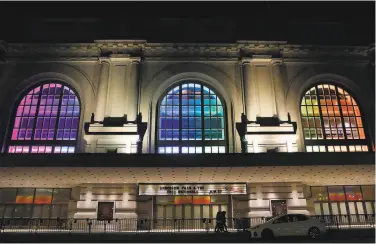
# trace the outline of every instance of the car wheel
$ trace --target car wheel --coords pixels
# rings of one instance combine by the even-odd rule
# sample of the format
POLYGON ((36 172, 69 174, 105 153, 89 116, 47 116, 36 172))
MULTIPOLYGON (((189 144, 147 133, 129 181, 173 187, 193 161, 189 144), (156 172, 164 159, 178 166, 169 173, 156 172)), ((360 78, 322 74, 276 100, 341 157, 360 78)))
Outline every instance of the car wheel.
POLYGON ((273 234, 272 230, 268 229, 266 229, 262 231, 261 236, 262 238, 266 240, 270 240, 274 238, 274 234, 273 234))
POLYGON ((317 227, 313 227, 309 229, 308 232, 308 236, 312 239, 317 239, 320 235, 320 231, 317 227))

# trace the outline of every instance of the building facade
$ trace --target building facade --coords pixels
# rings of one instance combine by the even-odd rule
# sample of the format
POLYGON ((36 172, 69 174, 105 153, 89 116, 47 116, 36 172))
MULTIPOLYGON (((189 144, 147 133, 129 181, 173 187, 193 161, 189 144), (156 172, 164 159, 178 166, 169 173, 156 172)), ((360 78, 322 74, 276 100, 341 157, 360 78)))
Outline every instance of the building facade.
POLYGON ((126 218, 167 219, 215 218, 216 211, 226 210, 229 217, 273 216, 282 213, 301 213, 313 215, 375 214, 374 117, 375 108, 373 46, 324 46, 294 45, 283 42, 240 41, 228 44, 188 43, 150 43, 140 40, 101 40, 91 43, 51 44, 13 43, 0 42, 0 139, 1 145, 0 168, 0 218, 65 218, 122 219, 126 218))

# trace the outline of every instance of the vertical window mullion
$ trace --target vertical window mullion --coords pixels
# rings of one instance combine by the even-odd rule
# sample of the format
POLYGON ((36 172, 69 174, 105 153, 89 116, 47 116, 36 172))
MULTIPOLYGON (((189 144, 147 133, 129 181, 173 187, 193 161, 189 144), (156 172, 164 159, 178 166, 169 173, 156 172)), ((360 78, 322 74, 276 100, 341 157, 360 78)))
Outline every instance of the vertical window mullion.
MULTIPOLYGON (((339 106, 340 116, 342 123, 343 131, 344 135, 344 139, 347 140, 348 140, 346 130, 344 119, 343 113, 342 110, 342 106, 340 102, 338 88, 336 85, 335 87, 337 95, 337 99, 339 106)), ((346 104, 346 97, 343 93, 345 102, 346 104)), ((351 121, 350 124, 350 131, 352 134, 351 125, 351 121)), ((350 147, 346 146, 348 151, 349 151, 349 148, 350 147)), ((350 121, 350 116, 349 119, 350 121)), ((344 93, 344 90, 343 91, 344 93)), ((347 104, 346 105, 347 107, 347 104)))
MULTIPOLYGON (((63 84, 61 87, 61 91, 60 96, 58 108, 56 118, 56 120, 54 132, 54 136, 53 141, 56 142, 57 140, 58 127, 60 116, 61 109, 63 97, 64 95, 64 90, 65 86, 63 84)), ((68 104, 69 102, 68 102, 66 107, 66 111, 65 118, 67 118, 68 104)), ((63 141, 64 139, 64 134, 65 124, 64 127, 62 137, 63 141)), ((55 146, 53 146, 52 149, 52 153, 54 152, 55 148, 55 146)), ((62 150, 62 148, 61 147, 60 150, 60 154, 62 150)), ((74 106, 73 104, 73 108, 74 110, 74 106)), ((56 91, 56 86, 55 89, 56 91)), ((70 96, 69 94, 68 96, 70 96)), ((68 100, 69 101, 69 97, 68 100)), ((72 120, 71 122, 73 122, 72 120)))
MULTIPOLYGON (((317 99, 318 103, 318 107, 319 115, 321 123, 321 128, 323 136, 323 140, 327 140, 326 134, 325 132, 325 128, 324 121, 321 109, 321 105, 322 106, 320 101, 320 99, 321 101, 320 96, 318 92, 319 91, 317 86, 314 86, 317 99)), ((324 89, 322 89, 323 93, 324 100, 325 100, 324 89)), ((327 148, 326 149, 327 151, 327 148)))
POLYGON ((182 84, 180 84, 179 87, 179 154, 183 153, 182 152, 182 131, 183 133, 182 122, 183 117, 182 114, 182 92, 183 92, 182 88, 182 84))
POLYGON ((201 110, 202 126, 202 153, 205 153, 206 138, 205 135, 205 114, 204 107, 205 109, 204 100, 204 87, 201 83, 200 88, 201 86, 201 110))
MULTIPOLYGON (((39 92, 38 99, 36 107, 36 113, 34 117, 34 123, 32 133, 31 140, 34 141, 35 132, 36 128, 37 121, 39 112, 41 99, 42 93, 43 84, 42 86, 41 84, 39 92)), ((39 153, 39 149, 38 147, 38 151, 39 153)))

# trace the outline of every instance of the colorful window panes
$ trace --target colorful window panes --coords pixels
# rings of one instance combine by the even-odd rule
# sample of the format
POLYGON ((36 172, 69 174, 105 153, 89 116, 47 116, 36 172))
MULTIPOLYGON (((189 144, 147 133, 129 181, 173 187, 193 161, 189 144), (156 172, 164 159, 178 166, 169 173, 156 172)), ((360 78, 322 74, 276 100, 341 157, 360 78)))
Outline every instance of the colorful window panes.
POLYGON ((361 187, 362 191, 362 193, 364 200, 373 200, 374 202, 375 198, 375 187, 374 185, 370 185, 368 186, 363 186, 361 187))
POLYGON ((212 204, 211 203, 211 197, 209 196, 193 196, 193 204, 200 205, 212 204))
POLYGON ((157 133, 158 143, 157 152, 163 154, 186 153, 211 153, 213 150, 205 151, 205 146, 215 145, 217 148, 217 153, 225 153, 226 138, 225 137, 225 112, 221 100, 212 89, 197 82, 185 82, 171 89, 162 99, 159 106, 158 129, 157 133))
POLYGON ((174 203, 175 205, 184 204, 192 204, 192 196, 175 196, 174 199, 174 203))
POLYGON ((343 188, 343 186, 328 186, 329 196, 330 201, 345 201, 345 196, 343 188))
POLYGON ((327 188, 325 187, 311 187, 311 191, 312 197, 314 201, 328 201, 328 195, 327 188))
POLYGON ((351 152, 368 151, 367 141, 366 140, 365 131, 359 107, 354 98, 345 90, 337 86, 328 84, 321 84, 313 87, 308 90, 303 97, 301 103, 301 114, 304 140, 306 145, 310 146, 305 148, 309 152, 351 152), (334 146, 336 140, 347 140, 346 145, 338 147, 334 146), (359 140, 362 144, 360 149, 356 149, 355 146, 349 146, 354 143, 359 143, 359 140), (314 146, 319 146, 319 144, 324 144, 325 149, 314 150, 314 146), (328 140, 333 140, 333 146, 328 145, 328 140), (326 143, 322 142, 326 139, 326 143))
POLYGON ((74 153, 78 133, 80 114, 80 105, 78 97, 72 89, 65 85, 57 83, 47 83, 39 86, 29 91, 29 93, 23 97, 19 104, 15 113, 14 122, 8 146, 8 153, 74 153), (21 141, 28 141, 27 143, 21 141))
POLYGON ((345 186, 346 200, 351 201, 359 200, 363 200, 362 195, 362 193, 360 189, 360 186, 345 186))

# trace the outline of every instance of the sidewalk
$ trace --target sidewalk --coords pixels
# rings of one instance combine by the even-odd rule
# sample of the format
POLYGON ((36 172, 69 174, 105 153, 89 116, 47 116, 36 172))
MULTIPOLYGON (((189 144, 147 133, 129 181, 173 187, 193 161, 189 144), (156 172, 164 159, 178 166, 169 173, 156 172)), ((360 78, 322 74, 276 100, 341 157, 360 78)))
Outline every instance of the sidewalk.
MULTIPOLYGON (((10 233, 4 233, 0 234, 0 242, 83 242, 155 242, 160 243, 183 242, 185 243, 194 242, 225 243, 231 242, 239 243, 262 242, 264 241, 260 240, 249 239, 249 233, 237 232, 239 233, 125 233, 104 233, 82 234, 74 233, 70 234, 64 233, 10 233)), ((352 242, 375 243, 375 229, 362 230, 354 229, 352 230, 341 230, 331 231, 325 236, 316 241, 313 241, 306 238, 297 237, 278 239, 272 242, 294 242, 298 243, 305 242, 352 242)))

